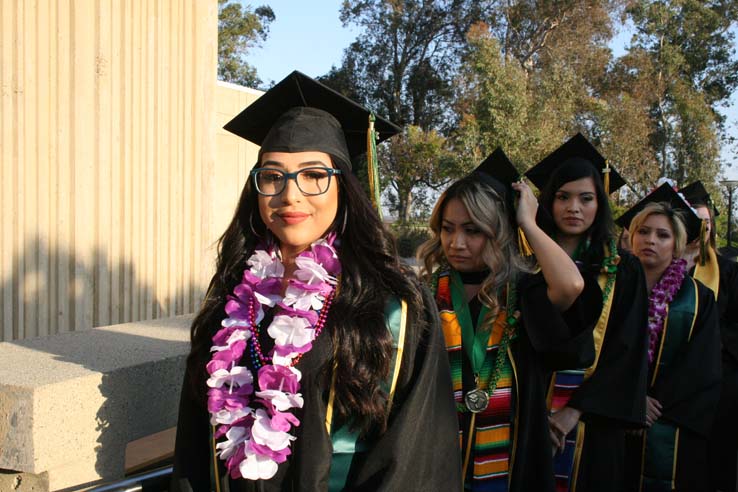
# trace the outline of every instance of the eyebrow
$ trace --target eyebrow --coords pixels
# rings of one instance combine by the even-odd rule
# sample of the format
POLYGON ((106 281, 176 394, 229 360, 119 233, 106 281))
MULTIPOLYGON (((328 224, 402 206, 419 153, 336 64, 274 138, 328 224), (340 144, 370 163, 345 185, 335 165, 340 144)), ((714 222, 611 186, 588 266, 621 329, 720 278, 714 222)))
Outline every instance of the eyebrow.
POLYGON ((556 193, 559 194, 565 194, 569 195, 573 194, 577 194, 581 196, 586 195, 591 195, 593 196, 597 194, 594 192, 589 191, 579 192, 563 190, 557 190, 556 193))
POLYGON ((469 221, 458 224, 449 220, 445 219, 442 219, 442 223, 444 223, 452 225, 457 225, 464 226, 471 225, 475 226, 474 222, 473 221, 469 221))
MULTIPOLYGON (((319 167, 332 168, 324 162, 319 160, 315 160, 313 161, 306 161, 298 164, 298 168, 315 167, 319 167)), ((273 160, 262 162, 261 167, 271 166, 285 168, 285 165, 281 162, 273 160)))

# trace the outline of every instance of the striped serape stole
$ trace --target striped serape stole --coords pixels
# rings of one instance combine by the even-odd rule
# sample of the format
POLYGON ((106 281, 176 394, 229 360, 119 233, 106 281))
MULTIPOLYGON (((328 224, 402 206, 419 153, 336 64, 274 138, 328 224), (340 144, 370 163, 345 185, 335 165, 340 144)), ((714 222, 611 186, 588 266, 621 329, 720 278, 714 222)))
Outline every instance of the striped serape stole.
MULTIPOLYGON (((507 492, 510 459, 513 380, 514 375, 510 361, 507 357, 499 376, 496 388, 486 409, 476 415, 472 451, 473 463, 471 472, 473 479, 465 484, 465 489, 477 492, 507 492)), ((463 379, 462 372, 464 352, 462 348, 461 326, 453 307, 451 296, 450 275, 441 273, 438 282, 436 300, 440 312, 441 322, 450 363, 454 395, 457 407, 460 426, 459 439, 460 449, 463 449, 464 433, 469 431, 464 426, 468 414, 464 402, 463 379)), ((487 388, 494 371, 494 365, 506 318, 506 312, 501 310, 492 328, 486 351, 486 357, 479 376, 479 388, 487 388)))
MULTIPOLYGON (((570 491, 575 461, 578 435, 581 427, 580 423, 573 428, 566 437, 564 450, 556 455, 554 459, 554 469, 556 492, 566 492, 570 491)), ((573 393, 584 381, 585 369, 576 369, 574 370, 557 371, 553 376, 550 408, 551 412, 556 412, 566 407, 573 393)))
MULTIPOLYGON (((567 406, 573 394, 581 385, 595 370, 598 362, 604 339, 610 314, 615 284, 614 278, 610 280, 608 273, 603 273, 598 276, 598 283, 603 292, 607 292, 607 298, 603 300, 603 307, 599 318, 593 330, 593 334, 595 353, 595 361, 589 368, 557 371, 552 376, 548 394, 548 408, 552 414, 567 406), (606 288, 609 279, 610 281, 609 289, 606 288)), ((556 487, 556 492, 573 492, 576 488, 576 477, 584 440, 585 424, 580 421, 566 436, 564 450, 554 456, 554 471, 556 487)))

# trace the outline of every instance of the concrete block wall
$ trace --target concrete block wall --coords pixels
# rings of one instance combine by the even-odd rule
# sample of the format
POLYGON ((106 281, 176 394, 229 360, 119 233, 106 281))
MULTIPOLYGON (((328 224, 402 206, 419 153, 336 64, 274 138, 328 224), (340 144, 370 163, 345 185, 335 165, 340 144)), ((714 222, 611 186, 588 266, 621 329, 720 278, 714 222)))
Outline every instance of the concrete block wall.
MULTIPOLYGON (((128 442, 175 425, 186 354, 189 350, 189 330, 192 315, 124 324, 73 332, 30 340, 0 343, 0 445, 0 469, 28 474, 35 477, 35 491, 46 478, 49 490, 71 490, 76 487, 117 479, 123 476, 125 447, 128 442)), ((6 472, 0 475, 0 483, 16 481, 15 475, 6 472)))

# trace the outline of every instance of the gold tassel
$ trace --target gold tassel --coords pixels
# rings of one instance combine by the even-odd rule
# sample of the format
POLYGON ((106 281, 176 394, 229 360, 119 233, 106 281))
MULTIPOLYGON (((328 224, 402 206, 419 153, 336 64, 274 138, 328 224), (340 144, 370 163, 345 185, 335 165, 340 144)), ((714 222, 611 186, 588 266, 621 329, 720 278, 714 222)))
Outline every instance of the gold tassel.
POLYGON ((699 261, 700 265, 704 266, 706 262, 707 258, 707 241, 708 243, 706 219, 701 220, 701 225, 699 237, 700 244, 699 261))
POLYGON ((367 135, 367 169, 370 197, 371 201, 379 216, 382 220, 381 201, 379 190, 379 184, 378 165, 376 151, 376 137, 374 127, 375 115, 370 113, 367 135))
POLYGON ((533 252, 532 248, 529 243, 522 228, 518 227, 518 245, 521 256, 527 257, 532 256, 534 252, 533 252))
POLYGON ((609 196, 610 192, 609 193, 610 183, 610 170, 609 162, 605 161, 605 168, 602 170, 604 175, 603 178, 604 189, 606 196, 609 196))

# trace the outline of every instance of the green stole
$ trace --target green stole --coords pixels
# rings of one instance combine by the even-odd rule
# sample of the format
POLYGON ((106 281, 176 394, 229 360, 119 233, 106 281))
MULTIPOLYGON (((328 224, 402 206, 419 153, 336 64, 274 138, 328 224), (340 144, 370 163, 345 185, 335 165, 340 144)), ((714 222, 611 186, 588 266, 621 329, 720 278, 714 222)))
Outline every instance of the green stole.
MULTIPOLYGON (((674 488, 677 465, 679 434, 679 427, 660 418, 645 432, 643 440, 642 470, 640 490, 644 492, 670 492, 674 488)), ((661 336, 660 347, 652 372, 650 387, 654 385, 662 371, 668 371, 682 346, 690 341, 698 309, 698 292, 695 280, 685 275, 682 285, 668 308, 668 313, 661 336)))
MULTIPOLYGON (((336 429, 328 423, 333 449, 329 480, 328 492, 335 492, 343 490, 347 481, 354 457, 358 454, 366 452, 367 448, 366 442, 360 439, 358 432, 350 430, 350 425, 345 424, 336 429)), ((399 374, 404 338, 405 319, 406 315, 399 300, 393 297, 389 301, 385 311, 385 321, 392 335, 394 353, 389 374, 392 379, 383 381, 382 387, 388 395, 388 414, 391 405, 395 385, 399 374)), ((332 383, 329 407, 333 400, 334 386, 332 383)), ((332 420, 332 416, 327 416, 327 421, 332 420)), ((328 412, 332 412, 332 407, 328 412)))

